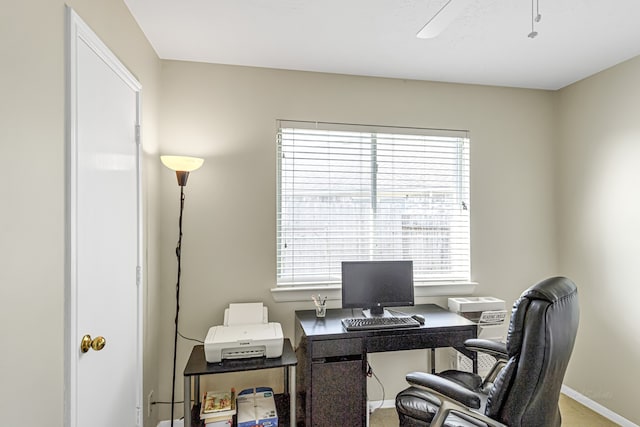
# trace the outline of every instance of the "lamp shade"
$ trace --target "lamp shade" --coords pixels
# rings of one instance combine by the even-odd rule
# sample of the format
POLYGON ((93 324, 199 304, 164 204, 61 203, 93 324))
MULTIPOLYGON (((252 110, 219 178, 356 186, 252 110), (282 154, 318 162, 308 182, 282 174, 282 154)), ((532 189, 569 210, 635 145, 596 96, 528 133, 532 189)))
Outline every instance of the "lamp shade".
POLYGON ((190 172, 199 169, 203 165, 204 159, 200 158, 183 156, 163 155, 161 158, 162 163, 168 168, 175 171, 190 172))

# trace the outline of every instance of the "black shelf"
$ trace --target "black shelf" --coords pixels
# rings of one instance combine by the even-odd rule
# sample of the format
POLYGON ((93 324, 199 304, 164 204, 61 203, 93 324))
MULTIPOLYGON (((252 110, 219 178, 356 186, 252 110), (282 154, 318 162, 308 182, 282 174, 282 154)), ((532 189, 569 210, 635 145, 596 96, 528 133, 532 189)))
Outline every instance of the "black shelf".
MULTIPOLYGON (((278 426, 290 427, 290 398, 287 387, 289 379, 287 369, 297 366, 297 358, 289 339, 284 339, 282 357, 274 358, 261 357, 244 359, 226 360, 216 363, 207 363, 203 345, 195 345, 183 372, 185 379, 194 377, 198 378, 202 375, 212 375, 233 372, 242 372, 265 369, 280 368, 285 368, 285 391, 288 393, 274 394, 274 398, 279 419, 278 426)), ((191 407, 191 427, 205 427, 205 422, 199 419, 200 405, 199 400, 200 390, 195 390, 196 404, 191 407)), ((237 425, 236 417, 234 416, 233 426, 237 425)))

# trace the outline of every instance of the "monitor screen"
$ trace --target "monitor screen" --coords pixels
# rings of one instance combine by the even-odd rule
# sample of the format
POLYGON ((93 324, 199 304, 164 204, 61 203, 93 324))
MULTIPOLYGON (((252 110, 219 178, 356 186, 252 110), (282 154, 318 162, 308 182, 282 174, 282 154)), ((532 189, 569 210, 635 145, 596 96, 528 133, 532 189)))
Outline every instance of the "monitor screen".
POLYGON ((413 267, 412 261, 344 261, 342 265, 342 308, 355 308, 370 309, 371 315, 383 315, 384 307, 401 306, 414 306, 413 267))

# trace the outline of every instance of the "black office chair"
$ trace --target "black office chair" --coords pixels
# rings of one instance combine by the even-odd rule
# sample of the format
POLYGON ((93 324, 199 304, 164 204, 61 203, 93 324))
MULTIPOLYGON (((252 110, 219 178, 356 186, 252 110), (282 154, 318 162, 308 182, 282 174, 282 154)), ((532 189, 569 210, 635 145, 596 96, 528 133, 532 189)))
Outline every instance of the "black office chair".
POLYGON ((562 425, 558 403, 561 386, 574 344, 579 320, 579 313, 577 289, 572 281, 563 277, 554 277, 542 281, 525 291, 514 305, 506 344, 478 339, 467 341, 469 349, 485 351, 493 355, 503 367, 485 382, 476 374, 451 370, 434 375, 418 372, 409 373, 405 378, 411 386, 398 394, 396 398, 396 407, 402 427, 432 426, 493 426, 528 427, 535 426, 554 427, 562 425))

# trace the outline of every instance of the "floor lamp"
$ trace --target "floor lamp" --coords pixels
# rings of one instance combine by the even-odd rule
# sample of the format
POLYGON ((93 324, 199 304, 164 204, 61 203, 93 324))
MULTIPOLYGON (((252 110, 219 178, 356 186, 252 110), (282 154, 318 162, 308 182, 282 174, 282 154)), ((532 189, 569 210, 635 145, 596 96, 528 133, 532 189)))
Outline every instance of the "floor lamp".
POLYGON ((180 204, 179 227, 179 235, 176 250, 177 266, 175 325, 173 359, 172 391, 171 404, 171 427, 173 427, 174 423, 175 389, 176 371, 177 346, 179 317, 179 299, 180 289, 181 267, 182 224, 182 219, 185 199, 184 190, 190 172, 196 170, 202 166, 204 160, 200 158, 179 156, 161 156, 162 163, 168 168, 176 172, 177 180, 180 187, 180 204))

